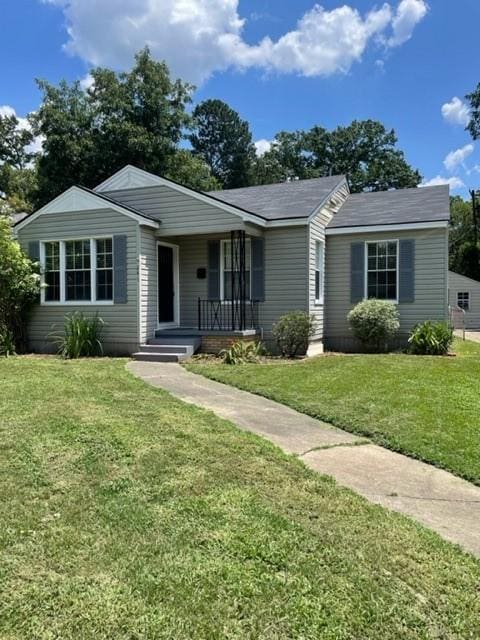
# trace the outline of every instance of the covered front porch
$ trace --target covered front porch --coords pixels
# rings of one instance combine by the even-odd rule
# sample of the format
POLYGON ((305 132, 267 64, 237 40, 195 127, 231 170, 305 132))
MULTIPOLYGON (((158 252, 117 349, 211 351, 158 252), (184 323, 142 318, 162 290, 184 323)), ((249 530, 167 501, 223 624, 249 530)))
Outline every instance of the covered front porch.
POLYGON ((260 307, 264 295, 263 252, 263 238, 247 234, 245 230, 233 230, 226 234, 202 235, 163 239, 157 237, 157 322, 156 331, 176 330, 203 335, 212 332, 250 332, 258 330, 260 325, 260 307))

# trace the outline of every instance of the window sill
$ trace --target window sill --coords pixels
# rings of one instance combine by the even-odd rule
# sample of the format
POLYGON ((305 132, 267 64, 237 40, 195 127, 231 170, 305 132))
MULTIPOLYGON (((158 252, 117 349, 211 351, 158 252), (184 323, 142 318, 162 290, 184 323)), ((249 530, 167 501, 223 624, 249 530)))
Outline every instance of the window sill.
POLYGON ((114 302, 112 301, 98 301, 94 302, 90 301, 41 301, 39 306, 53 306, 57 307, 80 306, 113 306, 114 302))
POLYGON ((315 300, 314 302, 314 306, 321 307, 319 306, 324 306, 324 300, 315 300))

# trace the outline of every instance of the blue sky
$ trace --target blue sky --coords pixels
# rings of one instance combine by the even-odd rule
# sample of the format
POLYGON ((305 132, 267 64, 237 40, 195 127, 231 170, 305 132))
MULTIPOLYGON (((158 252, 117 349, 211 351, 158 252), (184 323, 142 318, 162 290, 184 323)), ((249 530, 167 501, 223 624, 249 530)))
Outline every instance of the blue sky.
POLYGON ((477 0, 425 0, 390 0, 388 5, 367 0, 323 0, 320 7, 310 0, 104 0, 2 0, 2 15, 0 108, 11 107, 21 117, 38 106, 39 96, 34 80, 37 76, 55 83, 62 79, 85 79, 92 64, 103 64, 120 69, 128 66, 133 52, 148 42, 157 58, 165 58, 175 73, 198 84, 195 101, 214 96, 226 101, 251 123, 255 140, 271 140, 277 131, 311 127, 315 123, 331 129, 354 119, 375 118, 394 128, 409 162, 419 169, 427 182, 438 177, 452 181, 456 193, 466 195, 466 188, 480 188, 480 142, 477 146, 463 128, 467 115, 462 100, 480 81, 478 39, 480 4, 477 0))

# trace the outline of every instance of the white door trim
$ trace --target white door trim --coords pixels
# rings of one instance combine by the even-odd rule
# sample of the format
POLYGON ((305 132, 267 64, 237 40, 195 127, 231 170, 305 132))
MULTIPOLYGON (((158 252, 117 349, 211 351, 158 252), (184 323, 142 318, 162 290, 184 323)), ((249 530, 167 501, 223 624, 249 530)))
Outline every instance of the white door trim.
POLYGON ((157 283, 157 303, 156 307, 157 323, 157 328, 160 329, 175 328, 180 326, 180 295, 179 272, 179 246, 177 245, 161 241, 157 241, 156 245, 157 283), (174 301, 173 305, 174 309, 174 318, 173 322, 165 323, 160 323, 158 317, 158 279, 159 275, 158 252, 158 245, 169 247, 173 250, 173 273, 174 301))

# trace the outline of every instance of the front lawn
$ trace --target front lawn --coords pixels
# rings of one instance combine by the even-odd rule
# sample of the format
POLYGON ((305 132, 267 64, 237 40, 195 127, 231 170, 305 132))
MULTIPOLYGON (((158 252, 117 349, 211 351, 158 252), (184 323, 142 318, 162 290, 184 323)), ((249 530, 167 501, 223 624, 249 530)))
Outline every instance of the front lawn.
POLYGON ((186 405, 130 376, 124 369, 125 361, 108 359, 65 362, 52 358, 19 358, 0 361, 0 638, 27 640, 188 639, 375 639, 480 638, 479 562, 406 518, 373 505, 310 470, 269 443, 237 429, 208 412, 186 405))
POLYGON ((400 354, 380 355, 328 355, 292 364, 249 365, 237 366, 202 364, 190 364, 188 369, 209 377, 273 399, 352 432, 368 436, 379 444, 439 466, 480 485, 480 344, 456 340, 454 347, 458 357, 423 357, 400 354))

